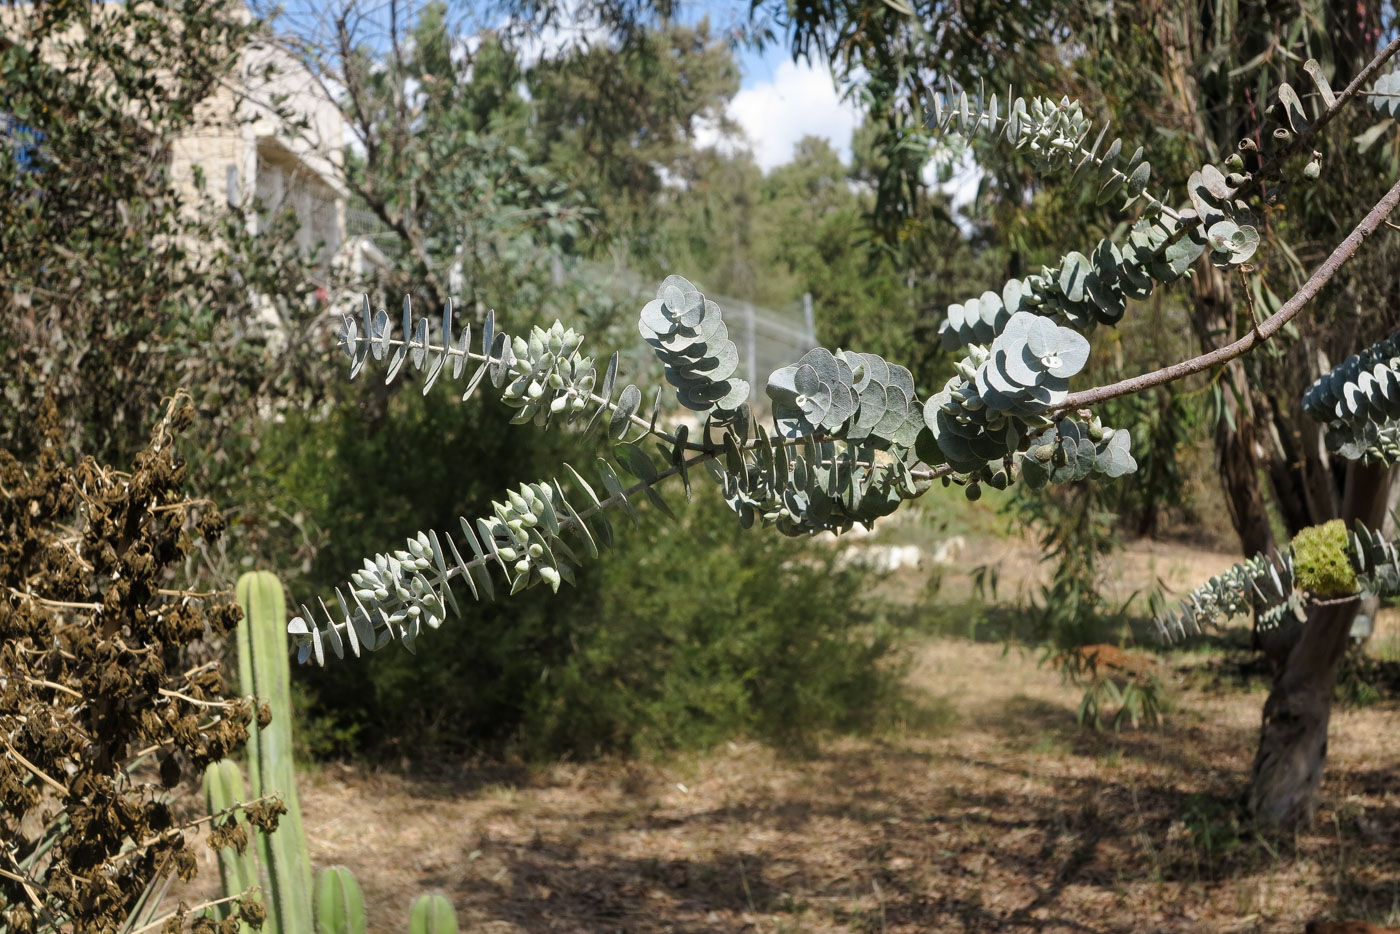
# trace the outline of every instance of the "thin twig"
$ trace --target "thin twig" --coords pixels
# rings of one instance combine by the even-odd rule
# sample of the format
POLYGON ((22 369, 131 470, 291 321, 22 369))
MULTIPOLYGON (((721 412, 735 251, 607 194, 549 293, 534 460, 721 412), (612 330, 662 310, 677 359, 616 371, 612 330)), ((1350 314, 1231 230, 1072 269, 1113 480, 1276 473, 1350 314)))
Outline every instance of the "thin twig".
POLYGON ((64 685, 41 679, 32 678, 25 676, 24 679, 29 684, 53 689, 70 695, 79 699, 84 699, 84 695, 77 691, 64 685))
POLYGON ((13 873, 0 868, 0 876, 19 882, 34 906, 42 912, 43 904, 32 886, 36 886, 47 891, 42 884, 23 875, 13 873))
MULTIPOLYGON (((206 901, 185 909, 186 915, 191 915, 212 907, 241 899, 250 893, 259 890, 259 887, 254 887, 246 892, 206 901)), ((162 916, 146 925, 129 932, 129 934, 143 934, 148 931, 154 930, 164 925, 167 921, 180 915, 180 910, 162 916)))
POLYGON ((1252 292, 1249 288, 1249 284, 1243 267, 1237 267, 1237 271, 1241 280, 1246 300, 1254 331, 1257 333, 1259 329, 1260 323, 1252 292))
POLYGON ((211 701, 198 699, 171 689, 160 688, 159 693, 163 696, 177 698, 198 706, 209 708, 215 708, 228 709, 236 706, 236 702, 228 701, 211 701))
POLYGON ((46 598, 19 590, 13 587, 8 587, 9 592, 16 596, 54 608, 66 608, 99 611, 103 609, 103 605, 94 603, 64 601, 46 598))

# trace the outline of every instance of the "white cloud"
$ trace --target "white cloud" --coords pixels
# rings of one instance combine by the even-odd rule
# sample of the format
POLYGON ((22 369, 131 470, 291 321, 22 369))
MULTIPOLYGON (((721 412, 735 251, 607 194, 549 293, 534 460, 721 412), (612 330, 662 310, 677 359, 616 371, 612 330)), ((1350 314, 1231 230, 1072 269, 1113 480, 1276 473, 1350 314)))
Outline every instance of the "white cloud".
POLYGON ((517 23, 503 22, 500 26, 517 37, 515 45, 521 64, 527 69, 544 60, 555 58, 570 48, 606 44, 610 41, 611 33, 596 17, 590 18, 580 13, 578 0, 565 0, 560 9, 558 19, 544 28, 536 29, 521 29, 517 23))
POLYGON ((852 134, 860 118, 860 107, 854 100, 842 99, 828 70, 823 66, 783 60, 774 70, 772 79, 741 90, 728 105, 727 114, 741 129, 744 140, 722 137, 714 127, 701 127, 697 137, 701 145, 714 145, 726 151, 749 147, 760 168, 765 172, 791 160, 798 141, 807 135, 823 137, 829 141, 845 161, 849 161, 852 134))

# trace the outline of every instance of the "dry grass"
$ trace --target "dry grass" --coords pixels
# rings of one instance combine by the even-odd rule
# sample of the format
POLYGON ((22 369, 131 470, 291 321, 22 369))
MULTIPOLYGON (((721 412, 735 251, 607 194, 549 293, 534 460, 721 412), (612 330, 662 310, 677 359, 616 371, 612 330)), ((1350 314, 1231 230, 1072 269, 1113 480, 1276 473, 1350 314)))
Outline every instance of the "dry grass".
POLYGON ((1399 707, 1393 703, 1335 713, 1324 810, 1310 830, 1285 840, 1261 840, 1235 825, 1233 801, 1248 771, 1263 694, 1228 677, 1213 688, 1178 687, 1177 707, 1164 728, 1113 735, 1082 732, 1073 720, 1080 693, 1021 650, 943 639, 922 647, 909 681, 930 715, 885 738, 836 740, 806 758, 785 758, 754 744, 735 744, 692 760, 660 766, 627 762, 564 764, 529 772, 464 766, 428 776, 369 774, 341 766, 308 773, 301 792, 313 863, 349 865, 365 888, 373 931, 401 931, 415 895, 439 889, 454 901, 465 932, 910 932, 937 931, 1148 932, 1301 931, 1305 920, 1325 916, 1400 921, 1399 707))

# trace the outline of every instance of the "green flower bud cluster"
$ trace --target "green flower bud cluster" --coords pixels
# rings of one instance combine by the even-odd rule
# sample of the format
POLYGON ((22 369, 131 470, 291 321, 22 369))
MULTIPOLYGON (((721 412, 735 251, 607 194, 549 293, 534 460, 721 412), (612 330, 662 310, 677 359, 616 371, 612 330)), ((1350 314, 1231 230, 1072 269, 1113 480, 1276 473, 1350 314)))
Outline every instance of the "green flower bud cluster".
POLYGON ((1049 483, 1066 483, 1084 479, 1095 473, 1115 478, 1135 471, 1137 464, 1131 453, 1131 437, 1128 431, 1104 426, 1095 415, 1086 423, 1066 417, 1034 438, 1019 459, 1021 476, 1031 489, 1038 489, 1049 483))
POLYGON ((559 527, 554 505, 554 492, 549 485, 525 483, 516 491, 508 491, 505 502, 492 502, 493 515, 478 521, 480 530, 511 581, 513 593, 540 581, 546 582, 556 593, 562 580, 573 582, 573 567, 554 553, 556 548, 571 558, 573 554, 558 537, 559 527))
POLYGON ((1343 520, 1336 519, 1301 530, 1295 536, 1291 544, 1295 582, 1299 588, 1319 597, 1335 597, 1356 593, 1358 586, 1358 579, 1351 552, 1351 537, 1343 520))
POLYGON ((1368 465, 1380 465, 1387 466, 1400 463, 1400 422, 1390 421, 1380 424, 1373 422, 1343 422, 1339 421, 1329 426, 1325 434, 1325 443, 1328 449, 1348 460, 1356 460, 1368 465))
POLYGON ((574 419, 586 409, 596 378, 593 359, 578 353, 584 337, 556 320, 547 331, 534 326, 527 337, 512 338, 501 400, 520 411, 511 419, 513 423, 534 422, 541 426, 556 418, 574 419))

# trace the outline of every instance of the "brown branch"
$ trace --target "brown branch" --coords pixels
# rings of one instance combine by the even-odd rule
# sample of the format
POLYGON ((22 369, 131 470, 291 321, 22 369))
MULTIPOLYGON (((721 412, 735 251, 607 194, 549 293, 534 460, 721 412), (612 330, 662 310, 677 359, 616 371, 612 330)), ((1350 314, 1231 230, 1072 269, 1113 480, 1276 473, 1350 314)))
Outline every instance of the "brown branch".
POLYGON ((1109 399, 1140 392, 1228 362, 1248 352, 1277 332, 1300 312, 1345 263, 1351 259, 1363 243, 1385 220, 1400 202, 1400 181, 1398 181, 1317 269, 1303 286, 1272 315, 1238 340, 1215 350, 1152 372, 1069 395, 1056 411, 1062 412, 1098 404, 1109 399))

